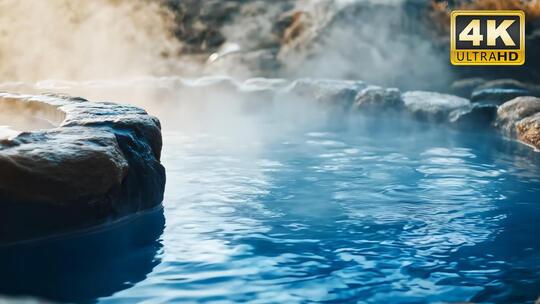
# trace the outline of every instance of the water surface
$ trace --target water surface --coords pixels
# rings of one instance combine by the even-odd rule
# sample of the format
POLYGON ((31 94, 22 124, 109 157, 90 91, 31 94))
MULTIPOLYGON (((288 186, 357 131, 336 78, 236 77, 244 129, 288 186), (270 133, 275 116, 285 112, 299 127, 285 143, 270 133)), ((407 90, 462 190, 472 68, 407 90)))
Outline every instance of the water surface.
MULTIPOLYGON (((356 118, 350 122, 289 130, 285 128, 275 136, 245 138, 241 136, 206 133, 187 134, 180 131, 165 131, 163 158, 168 178, 163 212, 166 222, 163 233, 152 242, 135 246, 130 251, 130 263, 114 269, 121 272, 130 269, 135 275, 122 278, 126 283, 118 285, 118 275, 111 274, 115 288, 96 288, 95 293, 75 294, 61 300, 94 300, 105 303, 160 303, 171 302, 194 303, 431 303, 468 301, 482 303, 532 303, 540 294, 540 155, 529 148, 487 133, 462 133, 418 123, 356 118)), ((86 278, 82 268, 71 273, 87 286, 95 286, 96 276, 86 278)), ((116 265, 122 257, 109 257, 104 265, 116 265)), ((105 271, 99 278, 105 286, 108 279, 105 271)), ((99 268, 102 264, 91 259, 85 261, 99 268)), ((64 274, 58 281, 70 279, 64 274)))
POLYGON ((346 125, 324 126, 317 129, 287 132, 268 141, 241 141, 223 136, 217 138, 211 135, 186 136, 176 133, 165 133, 164 165, 168 168, 168 186, 164 205, 167 223, 162 240, 164 247, 161 264, 139 285, 102 301, 115 302, 133 297, 155 301, 227 302, 246 301, 257 303, 333 302, 406 303, 469 301, 510 303, 532 301, 540 294, 540 239, 537 235, 540 228, 540 165, 538 153, 488 134, 460 133, 411 123, 367 122, 359 120, 346 125))

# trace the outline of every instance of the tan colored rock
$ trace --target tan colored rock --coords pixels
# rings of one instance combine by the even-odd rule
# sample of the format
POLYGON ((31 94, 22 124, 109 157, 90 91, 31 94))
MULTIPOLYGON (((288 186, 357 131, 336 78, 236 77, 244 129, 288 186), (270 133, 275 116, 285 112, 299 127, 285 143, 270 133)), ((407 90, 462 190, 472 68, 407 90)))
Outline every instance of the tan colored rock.
POLYGON ((447 121, 450 113, 453 111, 461 109, 467 109, 470 107, 470 103, 468 99, 463 98, 453 95, 437 93, 438 92, 416 91, 410 91, 402 94, 402 98, 406 108, 411 113, 413 117, 419 120, 439 123, 447 121))
POLYGON ((516 123, 516 135, 518 139, 537 148, 540 148, 540 112, 532 116, 523 119, 516 123))
POLYGON ((354 108, 361 111, 364 110, 402 110, 404 107, 404 103, 401 97, 401 92, 396 88, 383 88, 375 86, 369 86, 358 93, 355 99, 354 108))
POLYGON ((533 115, 540 111, 540 98, 528 96, 524 96, 515 98, 501 105, 498 109, 495 125, 500 131, 500 132, 509 137, 515 137, 515 126, 517 122, 525 118, 533 115))

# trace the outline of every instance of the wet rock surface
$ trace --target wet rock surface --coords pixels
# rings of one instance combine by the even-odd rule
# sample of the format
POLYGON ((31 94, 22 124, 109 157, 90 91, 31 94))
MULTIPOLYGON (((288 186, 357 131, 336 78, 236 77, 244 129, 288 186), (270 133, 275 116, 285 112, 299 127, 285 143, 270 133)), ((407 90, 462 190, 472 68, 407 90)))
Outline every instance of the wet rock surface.
POLYGON ((354 108, 361 111, 364 110, 370 111, 383 110, 388 110, 399 111, 404 108, 404 103, 401 97, 401 92, 396 88, 390 88, 386 89, 379 87, 371 86, 358 93, 355 99, 354 108))
POLYGON ((361 81, 345 80, 312 79, 300 79, 292 83, 287 92, 291 94, 306 98, 312 99, 323 104, 334 104, 345 109, 349 109, 354 102, 356 95, 363 89, 367 87, 367 84, 361 81))
POLYGON ((532 115, 540 111, 540 98, 532 97, 519 97, 507 102, 499 107, 498 111, 497 116, 496 126, 502 130, 507 136, 511 136, 514 130, 514 125, 520 120, 527 117, 532 115))
POLYGON ((475 78, 467 78, 458 80, 452 83, 450 90, 452 94, 465 98, 470 98, 473 91, 478 87, 486 83, 486 80, 482 78, 478 77, 473 77, 475 78))
POLYGON ((516 123, 516 135, 518 139, 524 142, 533 146, 538 149, 540 148, 540 112, 532 116, 527 117, 523 119, 516 123))
POLYGON ((1 93, 0 106, 9 104, 57 119, 57 125, 52 129, 21 133, 16 137, 0 140, 0 242, 2 243, 43 236, 98 224, 126 215, 158 206, 162 201, 165 182, 165 171, 160 162, 162 140, 159 121, 140 108, 112 103, 89 102, 83 99, 60 95, 29 96, 1 93))
POLYGON ((453 111, 461 109, 467 109, 470 105, 469 100, 453 95, 443 94, 434 92, 416 91, 411 91, 402 94, 402 98, 406 107, 415 118, 424 121, 440 123, 447 121, 450 113, 453 111))
POLYGON ((538 135, 540 132, 540 126, 538 123, 538 119, 540 111, 540 98, 529 96, 525 96, 523 97, 518 97, 505 103, 498 108, 497 117, 495 125, 503 135, 521 140, 538 148, 540 147, 538 140, 538 135))
POLYGON ((449 121, 452 126, 458 129, 475 131, 478 130, 483 130, 491 127, 497 115, 497 106, 493 105, 476 104, 472 104, 469 108, 463 109, 459 109, 452 112, 449 116, 449 121))
POLYGON ((521 96, 528 96, 530 95, 529 91, 521 89, 512 89, 492 88, 488 88, 473 92, 471 96, 471 101, 476 103, 491 104, 500 105, 514 98, 521 96))
POLYGON ((476 87, 471 94, 471 101, 480 103, 500 105, 514 98, 522 96, 540 96, 540 86, 522 82, 512 79, 498 79, 496 80, 488 81, 476 87))

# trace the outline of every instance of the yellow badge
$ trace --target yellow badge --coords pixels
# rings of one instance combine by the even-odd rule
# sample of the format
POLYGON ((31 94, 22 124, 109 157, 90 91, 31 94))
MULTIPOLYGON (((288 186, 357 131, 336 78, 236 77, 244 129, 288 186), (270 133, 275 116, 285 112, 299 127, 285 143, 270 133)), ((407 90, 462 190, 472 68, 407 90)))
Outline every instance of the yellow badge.
POLYGON ((455 65, 522 65, 525 61, 525 16, 523 11, 481 10, 462 10, 451 12, 451 62, 455 65))

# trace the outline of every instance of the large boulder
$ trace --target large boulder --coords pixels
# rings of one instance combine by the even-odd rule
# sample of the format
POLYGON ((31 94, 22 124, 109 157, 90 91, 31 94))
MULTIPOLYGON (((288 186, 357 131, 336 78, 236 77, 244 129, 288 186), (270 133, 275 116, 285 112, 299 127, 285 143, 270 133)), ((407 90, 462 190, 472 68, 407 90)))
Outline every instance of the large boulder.
POLYGON ((516 137, 515 129, 516 123, 528 117, 540 112, 540 98, 528 96, 518 97, 505 103, 498 108, 495 126, 505 135, 509 137, 516 137))
POLYGON ((401 95, 405 105, 405 106, 414 117, 419 120, 439 123, 446 122, 451 112, 460 109, 468 109, 470 105, 469 99, 467 99, 452 95, 438 93, 434 92, 418 91, 409 91, 401 95))
POLYGON ((163 198, 166 172, 160 162, 160 156, 162 144, 160 124, 157 118, 150 116, 143 110, 132 106, 109 103, 90 102, 83 99, 60 95, 49 95, 35 96, 0 93, 0 110, 14 110, 30 113, 53 122, 54 128, 22 133, 17 136, 0 140, 0 243, 10 242, 64 232, 69 230, 88 227, 160 205, 163 198))

